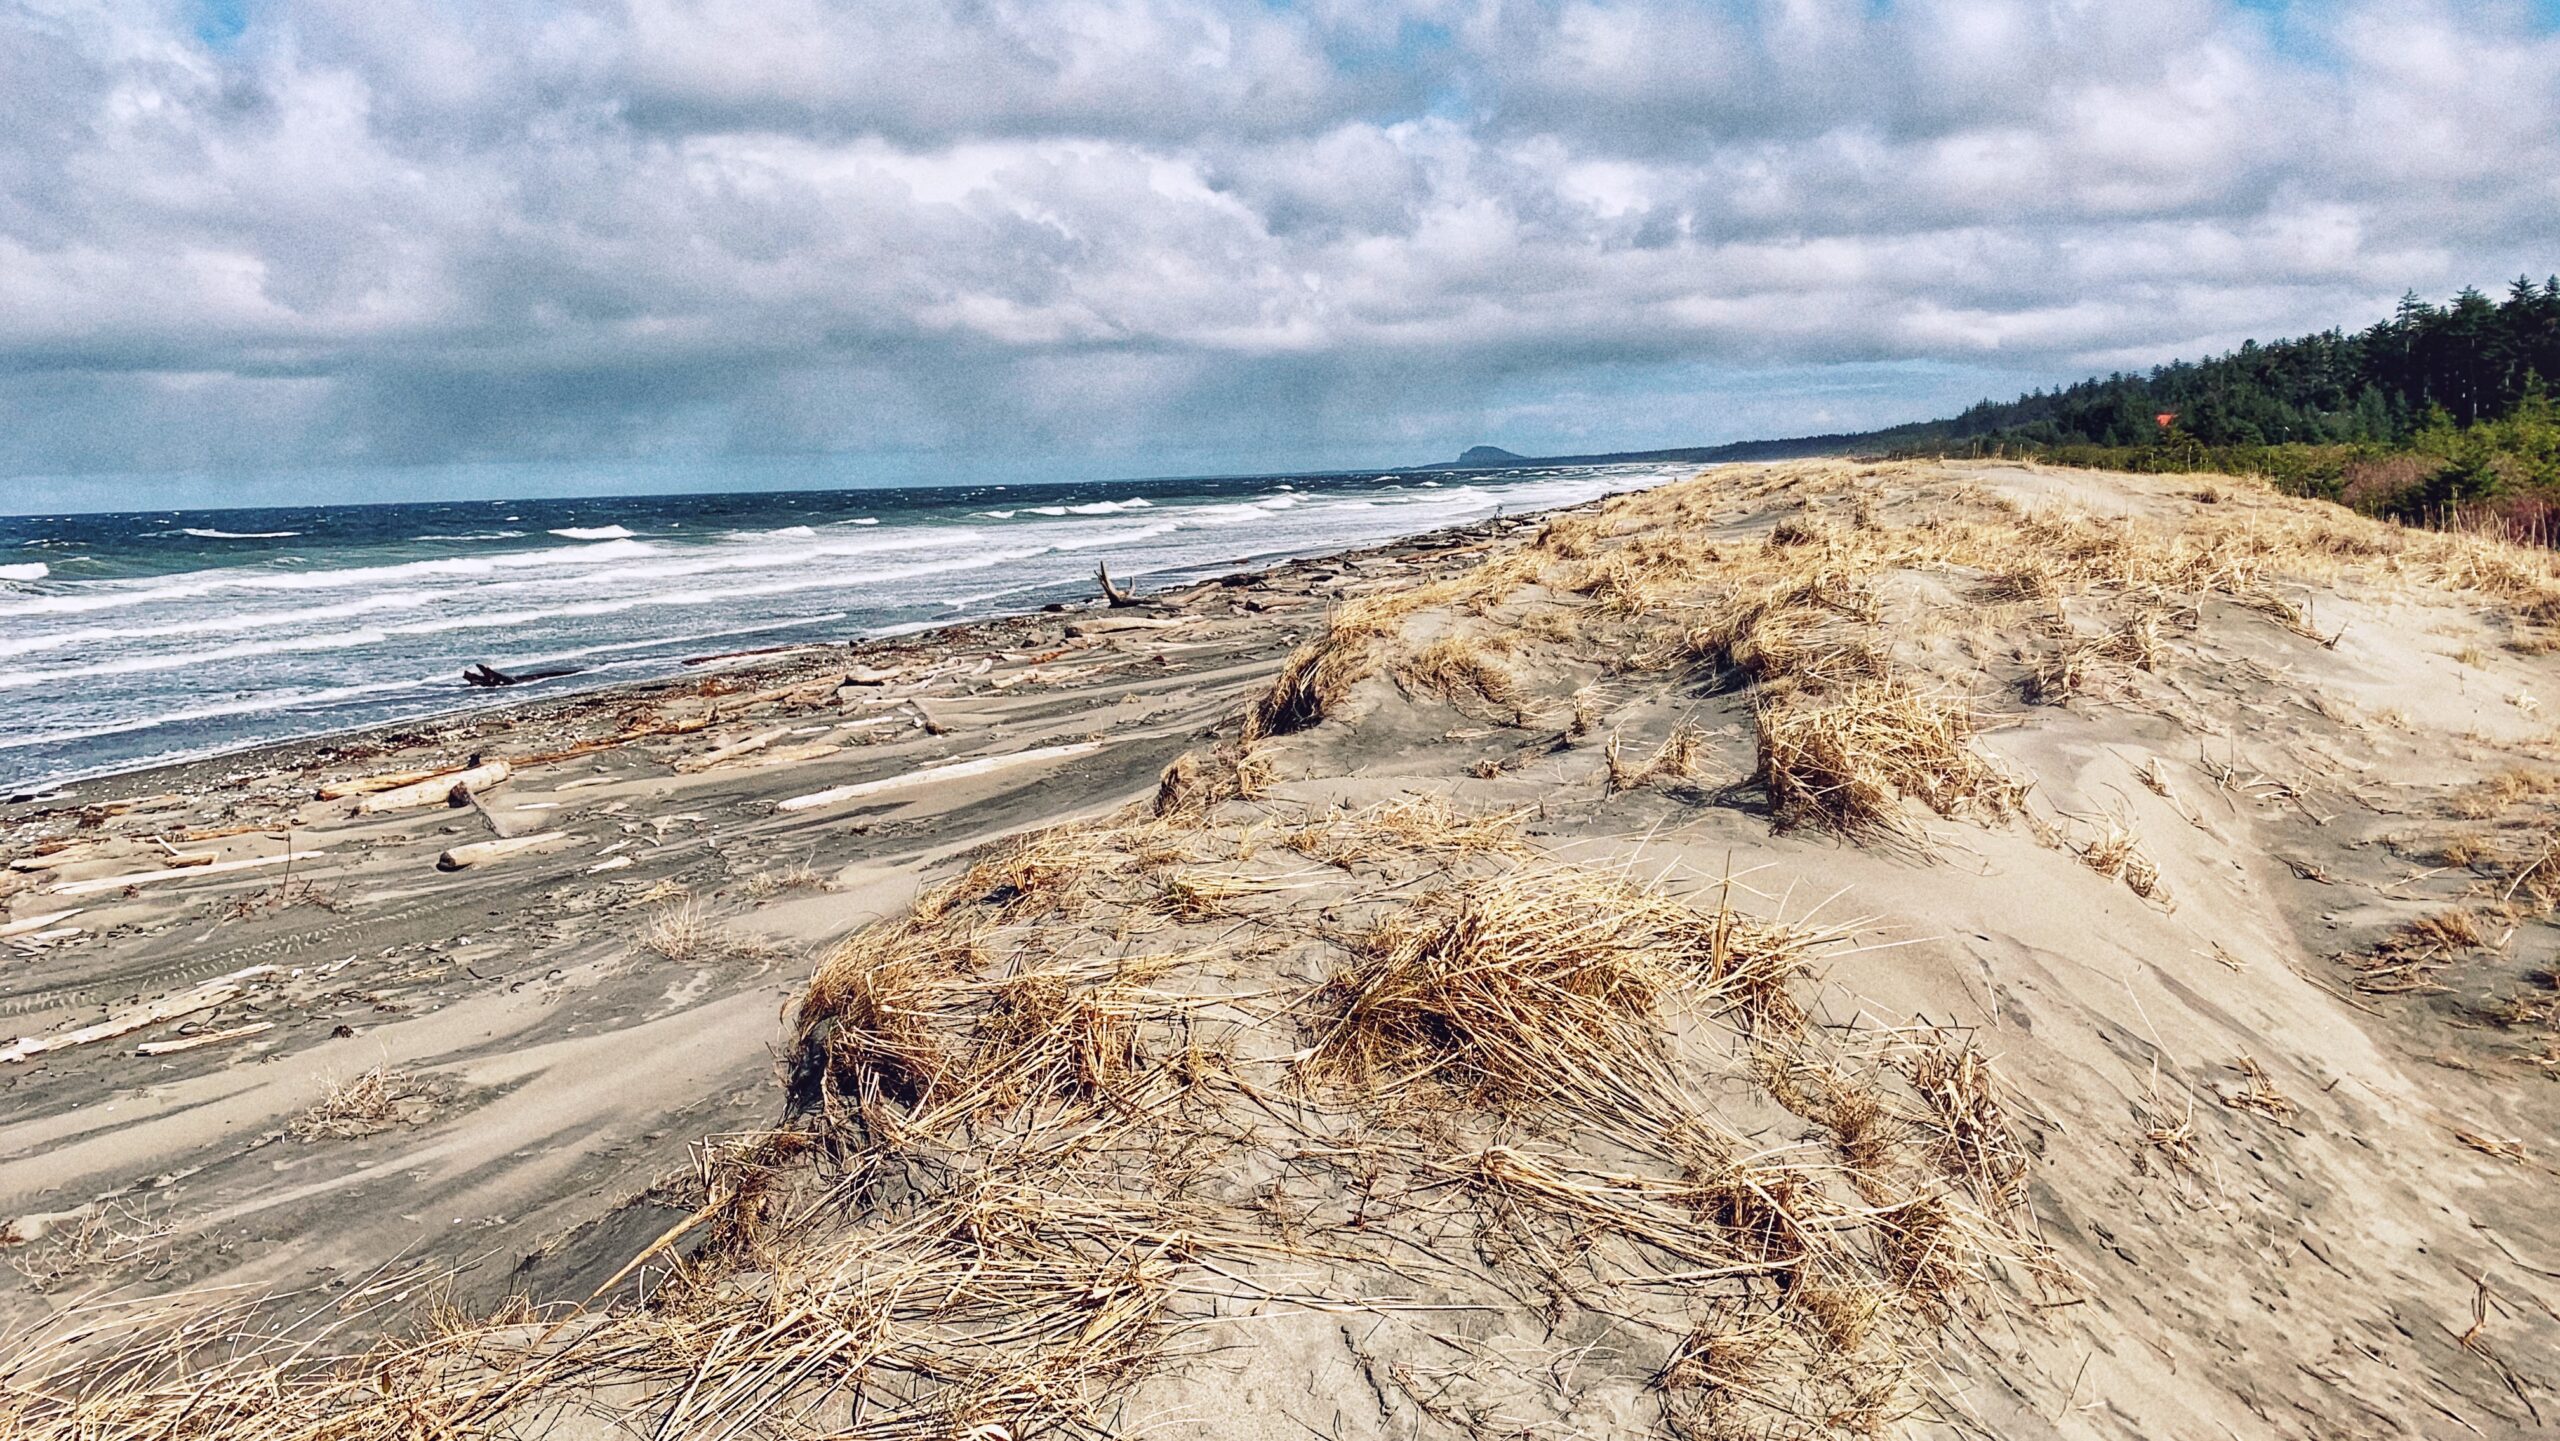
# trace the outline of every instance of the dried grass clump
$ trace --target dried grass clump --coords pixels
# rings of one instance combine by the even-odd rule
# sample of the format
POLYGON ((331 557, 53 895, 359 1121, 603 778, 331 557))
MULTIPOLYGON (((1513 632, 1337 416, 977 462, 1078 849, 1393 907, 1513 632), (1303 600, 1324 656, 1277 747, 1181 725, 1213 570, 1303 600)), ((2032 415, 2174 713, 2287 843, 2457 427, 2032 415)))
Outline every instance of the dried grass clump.
POLYGON ((1248 711, 1243 732, 1248 742, 1290 734, 1318 725, 1341 704, 1355 685, 1375 672, 1376 662, 1369 648, 1371 636, 1337 627, 1327 635, 1294 651, 1271 686, 1248 711))
POLYGON ((1844 573, 1825 570, 1809 576, 1791 576, 1728 601, 1704 622, 1687 630, 1684 643, 1687 655, 1766 687, 1788 682, 1819 686, 1878 679, 1889 673, 1886 657, 1869 633, 1879 617, 1872 593, 1844 573))
POLYGON ((1415 653, 1398 661, 1394 668, 1398 678, 1418 690, 1454 701, 1475 697, 1516 712, 1525 699, 1523 689, 1511 670, 1486 653, 1486 644, 1469 636, 1445 635, 1415 653))
POLYGON ((1610 1113, 1643 1112, 1637 1099, 1658 1081, 1659 1040, 1651 1023, 1670 981, 1646 933, 1627 922, 1645 898, 1610 878, 1574 870, 1542 868, 1435 893, 1383 920, 1353 942, 1350 960, 1314 996, 1316 1042, 1307 1051, 1306 1071, 1312 1078, 1376 1095, 1424 1083, 1505 1115, 1549 1115, 1574 1100, 1610 1113))
POLYGON ((827 886, 827 877, 810 865, 801 863, 774 870, 759 872, 747 878, 743 887, 747 896, 759 900, 798 890, 820 890, 827 886))
POLYGON ((1908 1057, 1904 1065, 1913 1091, 1924 1104, 1929 1156, 1947 1176, 1963 1184, 1992 1215, 2005 1215, 2024 1208, 2028 1159, 2015 1140, 2001 1103, 1991 1065, 1968 1040, 1953 1046, 1934 1036, 1908 1057))
POLYGON ((1830 531, 1818 522, 1807 517, 1791 516, 1782 519, 1773 526, 1767 537, 1767 544, 1772 549, 1784 549, 1802 546, 1818 546, 1828 543, 1832 537, 1830 531))
POLYGON ((2401 995, 2437 992, 2446 989, 2435 977, 2455 964, 2461 955, 2486 943, 2475 916, 2461 909, 2451 909, 2406 922, 2372 950, 2356 958, 2354 988, 2370 994, 2401 995))
POLYGON ((1458 607, 1480 615, 1489 612, 1520 585, 1542 573, 1542 558, 1533 550, 1496 558, 1454 577, 1400 592, 1364 597, 1336 608, 1324 636, 1294 651, 1271 686, 1248 710, 1243 734, 1246 742, 1298 732, 1320 723, 1338 709, 1354 687, 1379 671, 1382 647, 1399 632, 1406 617, 1433 608, 1458 607))
POLYGON ((2077 637, 2048 655, 2024 680, 2021 691, 2030 703, 2059 705, 2097 689, 2110 672, 2125 669, 2148 671, 2156 669, 2162 650, 2159 632, 2162 613, 2146 608, 2101 636, 2077 637))
POLYGON ((423 1121, 433 1114, 438 1101, 431 1087, 404 1072, 376 1066, 331 1087, 323 1098, 287 1125, 288 1133, 303 1141, 355 1139, 423 1121))
POLYGON ((913 1109, 938 1092, 954 1065, 941 1021, 957 978, 940 958, 920 947, 855 937, 822 960, 802 998, 795 1019, 795 1049, 801 1054, 804 1092, 820 1078, 830 1083, 835 1093, 851 1097, 862 1114, 873 1117, 883 1101, 913 1109))
POLYGON ((681 964, 707 963, 725 959, 769 962, 787 954, 788 948, 766 937, 736 931, 712 919, 707 904, 689 898, 660 909, 643 929, 639 942, 642 948, 670 962, 681 964))
POLYGON ((1901 829, 1900 802, 1913 798, 1943 817, 1974 813, 1997 816, 2014 812, 2024 788, 1974 748, 1971 708, 1955 699, 1927 696, 1896 680, 1863 682, 1820 696, 1793 694, 1763 701, 1757 708, 1758 754, 1755 776, 1782 824, 1820 824, 1847 834, 1901 829))
POLYGON ((1705 732, 1692 721, 1682 720, 1645 760, 1636 762, 1625 755, 1621 737, 1612 735, 1604 754, 1608 791, 1613 795, 1651 785, 1675 785, 1693 780, 1701 770, 1700 757, 1705 745, 1705 732))
POLYGON ((1346 869, 1398 859, 1425 858, 1440 862, 1472 856, 1517 856, 1527 853, 1520 828, 1535 811, 1531 807, 1499 812, 1460 811, 1440 796, 1425 794, 1356 810, 1333 809, 1281 832, 1279 843, 1311 858, 1346 869))
POLYGON ((1755 920, 1723 904, 1709 912, 1673 904, 1655 906, 1647 919, 1659 929, 1674 968, 1711 1013, 1732 1020, 1745 1037, 1757 1044, 1788 1044, 1802 1034, 1811 1016, 1798 992, 1824 956, 1846 941, 1855 923, 1821 926, 1755 920))
POLYGON ((1355 823, 1364 824, 1409 850, 1452 856, 1519 855, 1527 849, 1521 837, 1521 828, 1534 813, 1534 807, 1495 812, 1463 812, 1436 795, 1419 795, 1383 804, 1355 815, 1355 823))
POLYGON ((700 959, 715 947, 719 931, 710 918, 706 907, 699 900, 687 899, 666 907, 654 915, 641 934, 641 947, 666 960, 682 964, 700 959))
POLYGON ((1663 1019, 1670 1008, 1725 1021, 1774 1064, 1804 1036, 1810 1013, 1800 991, 1820 957, 1845 939, 1850 927, 1790 925, 1750 919, 1725 906, 1703 911, 1650 887, 1571 867, 1532 866, 1431 892, 1348 940, 1349 959, 1315 994, 1303 1072, 1309 1079, 1371 1096, 1454 1094, 1469 1106, 1523 1119, 1578 1117, 1586 1126, 1682 1129, 1686 1112, 1665 1069, 1663 1019))
POLYGON ((2156 862, 2141 846, 2138 836, 2121 824, 2112 822, 2094 836, 2073 846, 2083 863, 2098 874, 2112 880, 2121 880, 2137 897, 2169 904, 2169 899, 2156 862))
POLYGON ((1544 525, 1533 543, 1536 549, 1562 560, 1584 560, 1597 553, 1601 541, 1606 534, 1604 523, 1598 515, 1588 512, 1557 516, 1544 525))
POLYGON ((0 1248, 8 1251, 8 1265, 41 1292, 73 1287, 95 1288, 118 1272, 147 1281, 161 1279, 154 1273, 171 1257, 179 1231, 167 1206, 155 1212, 148 1196, 87 1202, 69 1211, 22 1217, 0 1227, 0 1248))
POLYGON ((2560 792, 2560 777, 2548 772, 2517 767, 2507 769, 2456 794, 2449 804, 2449 809, 2459 818, 2478 820, 2495 817, 2524 802, 2546 800, 2560 792))
POLYGON ((1232 800, 1252 800, 1262 795, 1274 777, 1269 759, 1256 753, 1249 745, 1239 744, 1206 751, 1185 752, 1162 771, 1153 804, 1154 815, 1166 819, 1205 820, 1219 805, 1232 800))
POLYGON ((2250 1056, 2242 1054, 2228 1067, 2241 1078, 2241 1086, 2221 1092, 2223 1104, 2229 1108, 2249 1110, 2278 1121, 2290 1118, 2297 1111, 2294 1103, 2279 1091, 2260 1063, 2250 1056))

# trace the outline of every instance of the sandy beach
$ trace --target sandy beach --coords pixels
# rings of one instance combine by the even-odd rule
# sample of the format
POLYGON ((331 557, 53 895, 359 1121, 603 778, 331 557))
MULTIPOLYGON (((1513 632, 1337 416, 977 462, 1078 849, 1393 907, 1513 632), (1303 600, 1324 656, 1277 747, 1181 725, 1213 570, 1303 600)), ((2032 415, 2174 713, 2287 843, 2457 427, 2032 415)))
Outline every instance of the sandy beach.
POLYGON ((2391 527, 2234 481, 1957 462, 1729 467, 1648 491, 1144 597, 863 646, 731 658, 678 680, 121 777, 2 812, 0 1219, 9 1221, 0 1421, 29 1437, 134 1433, 185 1412, 190 1436, 2068 1436, 2519 1435, 2542 1426, 2560 1345, 2554 936, 2560 578, 2546 552, 2391 527), (181 1363, 169 1319, 221 1304, 230 1339, 291 1313, 327 1342, 181 1363))
MULTIPOLYGON (((0 941, 0 1031, 42 1039, 182 1000, 210 1000, 158 1025, 0 1066, 0 1217, 77 1211, 126 1262, 114 1269, 156 1287, 341 1285, 398 1258, 422 1272, 454 1267, 458 1296, 485 1305, 527 1287, 564 1296, 602 1281, 672 1215, 657 1195, 700 1137, 769 1125, 776 1115, 777 1019, 821 946, 904 905, 921 882, 1001 837, 1123 805, 1176 757, 1236 718, 1333 603, 1448 576, 1524 522, 1515 519, 1150 595, 1142 606, 1038 614, 870 644, 706 660, 687 679, 521 703, 505 710, 259 750, 75 785, 69 801, 26 801, 0 812, 8 938, 0 941), (380 1070, 420 1089, 398 1126, 340 1145, 296 1142, 288 1125, 336 1089, 380 1070), (367 778, 466 773, 495 760, 509 773, 462 805, 439 794, 367 814, 368 793, 321 797, 367 778), (438 868, 445 853, 514 839, 533 843, 457 870, 438 868), (137 1056, 136 1045, 221 1037, 189 1051, 137 1056), (847 787, 872 789, 808 806, 793 801, 847 787)), ((49 1296, 98 1277, 30 1277, 49 1296)), ((24 1318, 30 1288, 12 1284, 8 1305, 24 1318)))

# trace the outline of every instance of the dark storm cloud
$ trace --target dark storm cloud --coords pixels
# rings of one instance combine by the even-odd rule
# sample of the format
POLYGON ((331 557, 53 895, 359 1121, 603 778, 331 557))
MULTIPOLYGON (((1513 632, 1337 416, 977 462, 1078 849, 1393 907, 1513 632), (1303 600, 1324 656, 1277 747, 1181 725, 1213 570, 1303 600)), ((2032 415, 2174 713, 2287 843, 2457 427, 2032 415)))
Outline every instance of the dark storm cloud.
POLYGON ((1951 395, 2373 315, 2397 295, 2552 268, 2549 217, 2560 212, 2560 48, 2523 7, 2352 4, 2267 11, 2202 0, 2128 6, 2087 0, 1772 0, 1763 4, 1118 0, 945 4, 266 0, 234 36, 178 4, 0 0, 0 469, 12 473, 524 457, 829 451, 1281 464, 1434 453, 1460 441, 1635 444, 1880 422, 1934 410, 1951 395))

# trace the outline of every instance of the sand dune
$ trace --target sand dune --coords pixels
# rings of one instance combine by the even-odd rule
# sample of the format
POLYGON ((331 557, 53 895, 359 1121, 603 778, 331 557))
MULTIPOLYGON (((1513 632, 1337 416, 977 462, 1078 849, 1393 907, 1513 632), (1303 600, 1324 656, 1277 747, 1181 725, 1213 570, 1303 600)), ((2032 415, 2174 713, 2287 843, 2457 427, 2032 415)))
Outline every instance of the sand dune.
POLYGON ((0 1001, 29 1038, 112 1029, 220 977, 237 996, 0 1071, 0 1214, 17 1214, 0 1432, 28 1436, 1967 1436, 2229 1437, 2536 1433, 2559 1351, 2556 932, 2560 573, 2541 552, 2393 528, 2226 480, 1829 462, 1728 470, 1564 513, 1162 597, 1151 627, 1037 616, 865 652, 766 657, 696 682, 202 766, 9 817, 8 917, 55 917, 64 889, 205 855, 192 875, 80 897, 72 936, 18 935, 0 1001), (514 768, 468 807, 363 816, 318 788, 473 761, 514 768), (573 836, 440 873, 457 843, 573 836))

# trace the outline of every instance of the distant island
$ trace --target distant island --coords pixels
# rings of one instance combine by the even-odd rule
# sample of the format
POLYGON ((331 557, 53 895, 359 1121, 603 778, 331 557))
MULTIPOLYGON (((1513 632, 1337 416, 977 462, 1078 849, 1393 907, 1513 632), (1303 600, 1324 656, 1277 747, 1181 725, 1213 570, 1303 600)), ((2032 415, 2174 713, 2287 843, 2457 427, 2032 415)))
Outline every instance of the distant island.
POLYGON ((1686 463, 1791 459, 1835 454, 1870 443, 1876 434, 1841 434, 1737 442, 1714 446, 1552 456, 1525 456, 1491 445, 1473 445, 1452 461, 1405 467, 1408 471, 1431 472, 1482 469, 1504 469, 1538 465, 1593 465, 1655 462, 1686 463))

